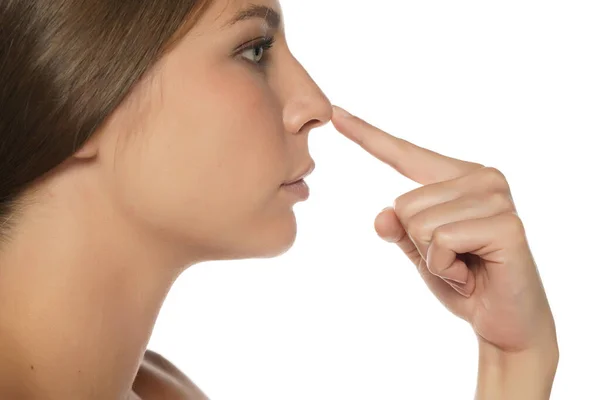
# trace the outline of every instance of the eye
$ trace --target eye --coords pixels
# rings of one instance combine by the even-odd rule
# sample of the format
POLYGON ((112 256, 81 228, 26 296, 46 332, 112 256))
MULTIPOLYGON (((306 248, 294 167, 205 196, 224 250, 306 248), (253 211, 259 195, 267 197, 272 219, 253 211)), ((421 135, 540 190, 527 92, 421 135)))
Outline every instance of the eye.
POLYGON ((271 49, 274 43, 275 39, 272 37, 265 37, 254 43, 252 45, 241 51, 241 55, 248 55, 246 58, 251 62, 255 64, 260 65, 264 64, 268 54, 269 49, 271 49))

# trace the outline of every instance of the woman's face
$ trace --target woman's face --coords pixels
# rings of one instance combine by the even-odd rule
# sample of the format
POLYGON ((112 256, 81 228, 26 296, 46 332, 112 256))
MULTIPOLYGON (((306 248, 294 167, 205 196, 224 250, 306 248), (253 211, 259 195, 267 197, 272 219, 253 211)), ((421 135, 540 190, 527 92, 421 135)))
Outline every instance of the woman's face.
POLYGON ((329 122, 332 105, 287 48, 282 21, 277 28, 277 16, 282 14, 277 0, 216 0, 196 25, 155 67, 108 120, 97 140, 102 184, 113 206, 128 223, 195 250, 200 259, 226 259, 276 256, 289 249, 296 237, 296 222, 292 207, 299 199, 281 186, 283 182, 291 180, 312 164, 308 149, 308 131, 329 122), (271 8, 277 13, 244 19, 233 24, 228 22, 251 5, 271 8), (268 51, 261 47, 261 40, 274 37, 273 47, 268 51))

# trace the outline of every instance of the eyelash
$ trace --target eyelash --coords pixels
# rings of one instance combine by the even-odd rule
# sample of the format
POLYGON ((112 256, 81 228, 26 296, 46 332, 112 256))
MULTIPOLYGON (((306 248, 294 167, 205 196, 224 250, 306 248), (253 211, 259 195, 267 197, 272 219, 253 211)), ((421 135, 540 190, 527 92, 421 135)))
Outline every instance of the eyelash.
POLYGON ((246 61, 251 63, 256 66, 264 67, 269 59, 269 51, 273 46, 276 39, 272 36, 262 38, 257 42, 255 42, 251 45, 244 48, 239 51, 239 55, 249 50, 263 49, 263 53, 260 61, 256 62, 250 60, 244 57, 246 61))

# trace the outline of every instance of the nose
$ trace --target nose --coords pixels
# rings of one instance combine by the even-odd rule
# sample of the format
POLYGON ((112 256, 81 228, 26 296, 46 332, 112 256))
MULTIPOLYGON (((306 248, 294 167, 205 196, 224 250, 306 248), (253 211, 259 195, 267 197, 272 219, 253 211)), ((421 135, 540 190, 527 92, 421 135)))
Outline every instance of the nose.
POLYGON ((304 133, 309 131, 314 128, 322 126, 326 124, 331 120, 332 114, 332 106, 330 101, 295 57, 291 55, 291 60, 284 70, 281 78, 285 83, 281 86, 284 88, 283 111, 284 124, 287 132, 294 133, 304 133))

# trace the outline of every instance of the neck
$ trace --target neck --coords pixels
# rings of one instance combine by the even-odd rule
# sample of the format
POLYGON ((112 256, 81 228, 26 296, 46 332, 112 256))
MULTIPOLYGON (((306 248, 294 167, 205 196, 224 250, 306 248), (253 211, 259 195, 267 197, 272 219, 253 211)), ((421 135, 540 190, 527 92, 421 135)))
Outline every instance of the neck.
POLYGON ((91 209, 63 203, 52 211, 24 218, 12 240, 4 246, 0 257, 0 398, 34 398, 42 392, 47 399, 62 398, 117 399, 124 398, 130 390, 144 353, 161 306, 170 288, 185 266, 166 256, 165 245, 142 238, 139 232, 132 232, 115 213, 84 211, 91 209), (64 212, 55 211, 62 206, 64 212))

